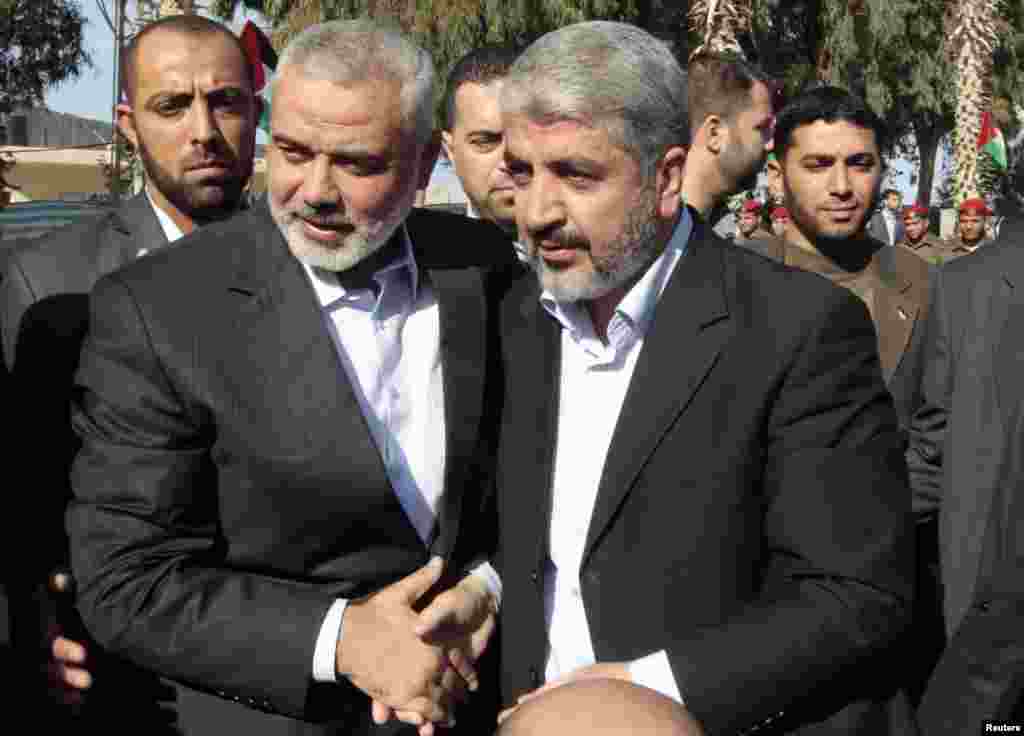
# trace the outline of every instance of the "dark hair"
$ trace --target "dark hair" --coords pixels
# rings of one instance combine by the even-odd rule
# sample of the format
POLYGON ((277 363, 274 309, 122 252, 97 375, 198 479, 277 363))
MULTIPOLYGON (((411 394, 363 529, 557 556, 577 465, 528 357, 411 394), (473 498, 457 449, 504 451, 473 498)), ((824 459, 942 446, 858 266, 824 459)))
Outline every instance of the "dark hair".
POLYGON ((448 76, 444 104, 444 130, 451 130, 454 124, 455 104, 455 95, 459 87, 466 83, 486 84, 505 77, 519 53, 514 47, 505 45, 493 45, 480 47, 469 52, 456 63, 448 76))
POLYGON ((846 122, 859 127, 872 130, 880 153, 884 155, 889 148, 889 131, 883 120, 860 98, 838 87, 823 85, 797 95, 777 115, 774 134, 774 152, 780 160, 784 157, 795 129, 821 120, 827 123, 846 122))
POLYGON ((893 188, 887 188, 882 191, 881 195, 883 199, 886 198, 891 194, 898 194, 902 199, 902 195, 900 191, 893 188))
POLYGON ((741 58, 702 52, 689 61, 687 72, 688 78, 687 92, 691 138, 709 116, 714 115, 727 120, 750 104, 751 91, 755 83, 765 83, 774 95, 775 90, 772 81, 758 68, 741 58))
POLYGON ((206 36, 219 34, 229 39, 236 47, 244 62, 246 78, 251 90, 254 84, 253 73, 246 51, 239 38, 226 26, 199 15, 184 14, 165 17, 147 24, 138 34, 134 36, 122 53, 121 89, 132 105, 136 84, 136 69, 139 50, 145 38, 158 31, 164 30, 186 36, 206 36))

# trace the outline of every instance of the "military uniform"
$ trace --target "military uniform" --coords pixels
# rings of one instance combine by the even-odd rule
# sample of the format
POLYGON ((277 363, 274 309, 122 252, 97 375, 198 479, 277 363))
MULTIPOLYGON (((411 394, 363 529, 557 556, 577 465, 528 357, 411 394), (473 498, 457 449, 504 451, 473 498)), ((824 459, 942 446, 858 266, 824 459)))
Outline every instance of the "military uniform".
POLYGON ((993 241, 983 238, 976 246, 971 247, 964 244, 959 237, 955 237, 942 241, 943 253, 943 258, 942 263, 946 263, 974 252, 979 248, 993 241))
POLYGON ((774 260, 781 260, 781 255, 782 241, 773 234, 765 230, 759 228, 749 237, 738 234, 735 236, 733 242, 739 246, 758 253, 774 260))
POLYGON ((942 239, 929 233, 916 243, 912 243, 905 237, 896 246, 909 250, 932 265, 938 266, 948 259, 947 254, 948 246, 942 239))

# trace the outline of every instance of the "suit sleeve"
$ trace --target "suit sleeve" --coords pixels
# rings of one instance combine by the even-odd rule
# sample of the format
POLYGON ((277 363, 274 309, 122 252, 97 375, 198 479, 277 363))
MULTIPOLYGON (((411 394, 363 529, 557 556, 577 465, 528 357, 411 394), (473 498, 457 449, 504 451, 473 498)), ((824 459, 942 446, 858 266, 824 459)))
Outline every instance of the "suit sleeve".
POLYGON ((763 493, 764 573, 760 594, 722 623, 670 644, 668 651, 673 672, 687 706, 710 733, 731 733, 775 723, 782 731, 789 716, 802 723, 825 717, 851 702, 888 689, 884 682, 895 666, 881 656, 905 627, 909 612, 912 572, 910 502, 901 435, 891 399, 881 378, 875 333, 865 307, 852 295, 836 290, 808 327, 773 401, 766 429, 763 493))
POLYGON ((931 309, 928 318, 922 345, 921 403, 911 419, 908 450, 906 456, 912 492, 914 511, 919 517, 935 517, 940 503, 942 481, 943 449, 948 423, 955 370, 950 331, 950 320, 941 270, 937 270, 933 281, 931 309))
POLYGON ((2 306, 0 306, 0 328, 2 328, 2 347, 4 360, 8 370, 13 372, 20 325, 24 314, 36 300, 36 296, 15 252, 7 259, 0 285, 2 293, 2 306))
MULTIPOLYGON (((67 514, 73 569, 79 585, 79 609, 90 632, 105 647, 145 667, 247 705, 300 718, 307 716, 314 648, 319 628, 335 596, 321 585, 224 567, 223 539, 219 533, 217 478, 210 451, 215 430, 200 401, 188 397, 187 387, 172 385, 149 339, 149 327, 129 287, 113 275, 99 282, 91 298, 90 331, 83 348, 72 410, 73 425, 83 443, 72 470, 74 498, 67 514)), ((353 697, 356 690, 345 684, 335 687, 335 701, 344 694, 353 697)))

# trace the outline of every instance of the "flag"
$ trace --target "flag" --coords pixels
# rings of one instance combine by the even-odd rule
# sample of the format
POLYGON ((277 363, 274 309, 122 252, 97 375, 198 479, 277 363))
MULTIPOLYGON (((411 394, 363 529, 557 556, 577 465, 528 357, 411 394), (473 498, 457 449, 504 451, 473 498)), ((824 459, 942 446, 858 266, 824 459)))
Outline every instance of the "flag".
POLYGON ((252 21, 248 20, 242 30, 240 38, 253 71, 254 91, 262 100, 259 127, 269 134, 270 106, 271 102, 270 83, 277 65, 277 55, 267 37, 252 21))
POLYGON ((1008 168, 1007 148, 1004 137, 1000 129, 992 125, 991 112, 984 112, 982 118, 982 126, 978 141, 978 148, 988 153, 999 169, 1005 172, 1008 168))

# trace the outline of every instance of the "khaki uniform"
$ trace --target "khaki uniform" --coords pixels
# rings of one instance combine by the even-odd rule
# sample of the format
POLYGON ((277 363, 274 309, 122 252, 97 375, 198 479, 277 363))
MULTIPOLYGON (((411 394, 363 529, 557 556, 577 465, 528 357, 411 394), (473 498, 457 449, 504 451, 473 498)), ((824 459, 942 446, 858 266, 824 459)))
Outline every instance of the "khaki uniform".
POLYGON ((821 254, 808 251, 791 243, 774 239, 774 248, 766 254, 772 259, 800 269, 820 274, 857 295, 867 305, 878 335, 880 361, 885 381, 894 398, 901 425, 906 426, 917 405, 921 366, 916 345, 923 334, 924 320, 930 304, 929 281, 931 266, 923 259, 905 249, 880 245, 865 269, 849 273, 821 254))
POLYGON ((904 248, 912 252, 929 263, 936 266, 941 265, 945 260, 949 260, 947 253, 948 248, 945 242, 940 238, 929 233, 925 235, 922 239, 915 244, 910 242, 905 238, 897 244, 897 247, 904 248))

